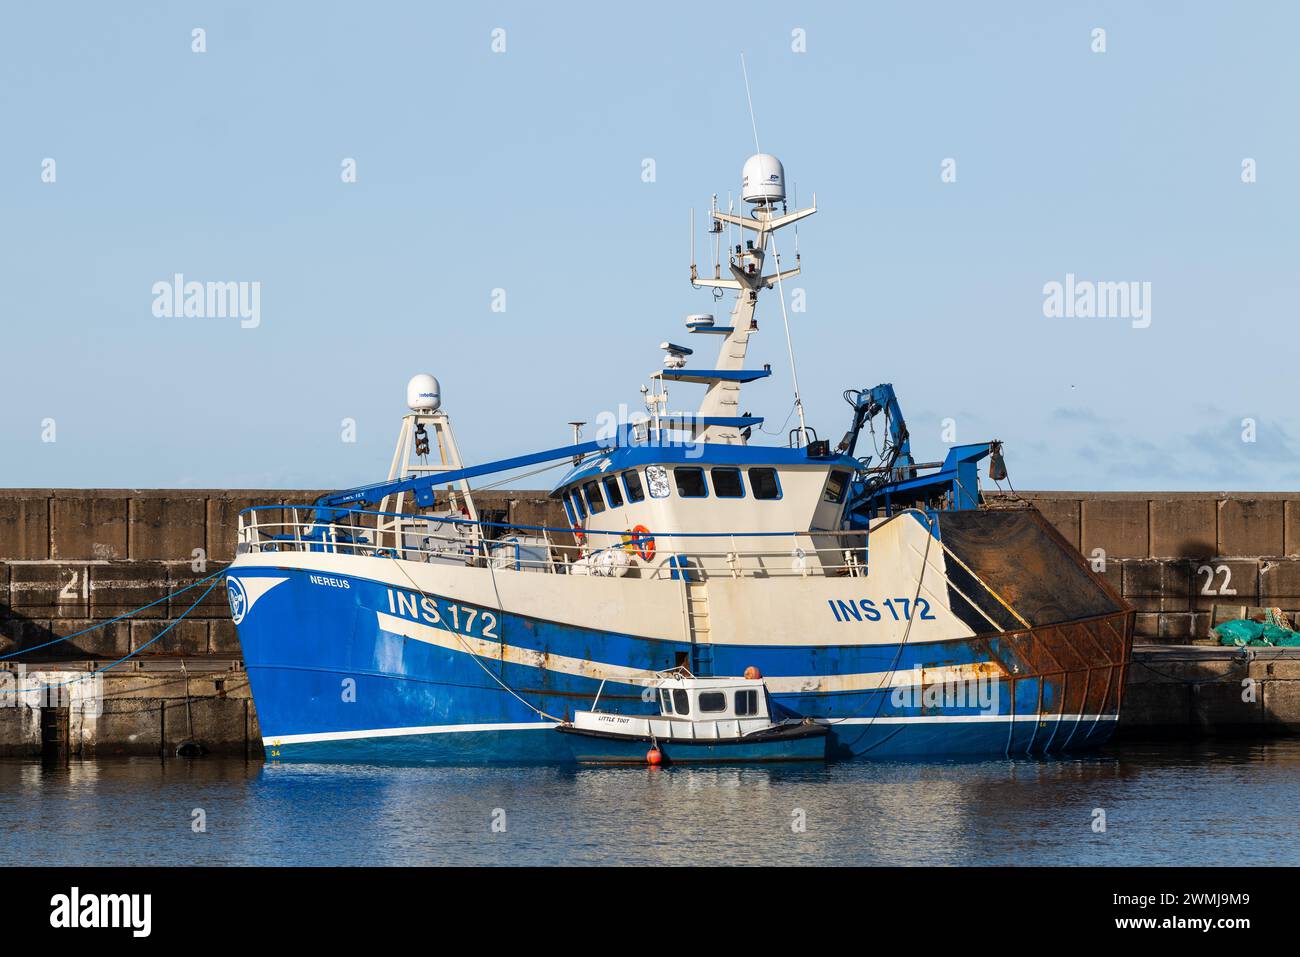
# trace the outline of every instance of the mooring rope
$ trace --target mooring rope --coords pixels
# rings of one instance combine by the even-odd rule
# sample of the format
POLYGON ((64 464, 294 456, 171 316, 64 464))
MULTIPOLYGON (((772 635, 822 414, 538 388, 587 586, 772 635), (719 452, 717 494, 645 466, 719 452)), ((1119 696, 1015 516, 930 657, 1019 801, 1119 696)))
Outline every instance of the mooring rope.
POLYGON ((227 573, 224 569, 201 579, 145 605, 111 619, 105 620, 73 634, 56 638, 44 643, 16 651, 0 656, 0 660, 4 660, 36 651, 46 647, 76 638, 135 615, 220 576, 227 573))
MULTIPOLYGON (((130 653, 102 667, 87 672, 83 675, 65 682, 54 684, 43 684, 38 688, 12 689, 0 689, 0 693, 21 694, 28 694, 41 693, 47 690, 68 686, 109 670, 126 661, 138 655, 151 645, 160 640, 189 615, 207 596, 217 585, 217 581, 213 580, 206 590, 179 616, 172 621, 158 634, 130 653)), ((225 574, 225 569, 215 574, 192 584, 182 591, 225 574)), ((144 606, 138 611, 151 606, 144 606)), ((118 620, 125 616, 119 616, 118 620)))

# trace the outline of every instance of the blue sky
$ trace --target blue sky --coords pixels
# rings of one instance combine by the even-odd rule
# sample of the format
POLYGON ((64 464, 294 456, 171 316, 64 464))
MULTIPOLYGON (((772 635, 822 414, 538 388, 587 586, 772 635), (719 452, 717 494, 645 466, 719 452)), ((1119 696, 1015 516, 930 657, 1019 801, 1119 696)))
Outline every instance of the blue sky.
MULTIPOLYGON (((807 312, 790 317, 810 424, 834 438, 848 425, 842 390, 891 380, 899 390, 919 457, 939 457, 943 419, 955 420, 957 441, 1004 439, 1012 481, 1021 489, 1294 489, 1300 481, 1300 424, 1295 413, 1300 187, 1298 9, 1288 4, 819 4, 810 9, 763 2, 735 5, 493 4, 474 10, 431 4, 21 4, 0 12, 0 280, 4 298, 0 377, 0 485, 41 487, 340 487, 385 474, 411 373, 438 374, 465 458, 478 461, 565 443, 570 421, 631 404, 688 312, 729 309, 688 286, 687 210, 735 188, 753 142, 738 61, 746 52, 763 149, 779 155, 803 202, 816 190, 821 211, 800 227, 807 312), (178 273, 191 280, 261 282, 261 325, 244 330, 237 319, 155 318, 151 286, 178 273), (1151 322, 1044 317, 1043 285, 1070 274, 1086 280, 1151 282, 1151 322), (356 159, 357 183, 341 182, 343 159, 356 159), (1242 159, 1256 160, 1257 183, 1242 183, 1242 159), (940 182, 944 159, 956 159, 957 182, 940 182), (206 30, 206 53, 191 52, 193 28, 206 30), (343 418, 356 420, 356 442, 340 440, 343 418), (493 29, 505 29, 506 52, 491 51, 493 29), (506 312, 491 311, 495 288, 506 289, 506 312), (44 159, 55 159, 56 182, 41 182, 44 159), (1096 27, 1106 29, 1106 52, 1091 51, 1096 27), (1242 442, 1242 419, 1254 419, 1256 441, 1242 442), (805 30, 806 52, 792 51, 793 30, 805 30), (655 182, 642 182, 644 159, 655 160, 655 182), (56 442, 42 442, 44 420, 54 419, 56 442)), ((774 364, 773 378, 748 388, 746 405, 777 429, 792 399, 778 304, 768 293, 750 358, 774 364)), ((672 404, 693 409, 700 387, 679 386, 672 404)))

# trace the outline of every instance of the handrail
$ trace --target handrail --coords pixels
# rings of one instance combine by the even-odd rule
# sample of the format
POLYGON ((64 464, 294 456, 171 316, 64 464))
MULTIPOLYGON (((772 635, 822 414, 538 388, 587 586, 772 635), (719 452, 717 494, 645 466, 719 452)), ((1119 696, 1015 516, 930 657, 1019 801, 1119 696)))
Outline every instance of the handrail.
MULTIPOLYGON (((404 528, 399 522, 379 523, 373 526, 296 518, 299 510, 314 512, 314 506, 267 505, 246 507, 239 512, 239 539, 243 551, 276 552, 288 547, 295 551, 326 551, 429 562, 434 560, 528 571, 581 574, 597 577, 623 577, 635 566, 638 576, 658 580, 679 576, 681 570, 668 560, 677 550, 661 547, 658 562, 601 564, 603 554, 625 552, 641 538, 619 530, 577 529, 584 535, 618 536, 619 541, 593 548, 582 542, 564 546, 551 540, 549 532, 572 533, 574 528, 478 521, 447 516, 389 512, 349 508, 336 510, 341 517, 352 514, 421 522, 426 528, 404 528), (541 532, 541 541, 519 542, 473 535, 471 530, 485 526, 519 532, 541 532), (259 523, 255 513, 291 509, 295 520, 259 523), (523 556, 523 548, 545 548, 545 558, 536 559, 523 556), (457 534, 438 534, 427 526, 450 524, 457 534), (513 544, 516 552, 512 559, 496 553, 513 544), (319 537, 304 537, 303 529, 320 529, 319 537), (274 535, 271 529, 292 530, 292 535, 274 535), (409 544, 406 536, 419 536, 420 544, 409 544), (375 541, 366 541, 361 533, 373 533, 375 541), (391 546, 380 543, 383 536, 391 536, 391 546)), ((692 548, 680 557, 691 559, 703 581, 717 575, 734 578, 794 576, 859 577, 869 572, 854 552, 873 533, 908 514, 918 515, 928 534, 933 535, 936 516, 910 506, 881 519, 870 529, 751 532, 651 532, 651 536, 661 542, 677 539, 728 539, 729 548, 706 550, 692 548), (791 539, 795 546, 789 554, 773 548, 736 549, 736 538, 791 539), (818 547, 816 539, 831 538, 833 547, 818 547), (792 559, 788 568, 772 560, 792 559), (822 557, 843 558, 843 562, 825 561, 822 557), (816 559, 812 568, 806 560, 816 559), (746 559, 758 564, 744 565, 746 559)), ((1014 608, 940 540, 940 549, 1026 628, 1030 625, 1014 608)), ((1006 631, 952 582, 946 572, 937 571, 962 599, 999 630, 1006 631)))

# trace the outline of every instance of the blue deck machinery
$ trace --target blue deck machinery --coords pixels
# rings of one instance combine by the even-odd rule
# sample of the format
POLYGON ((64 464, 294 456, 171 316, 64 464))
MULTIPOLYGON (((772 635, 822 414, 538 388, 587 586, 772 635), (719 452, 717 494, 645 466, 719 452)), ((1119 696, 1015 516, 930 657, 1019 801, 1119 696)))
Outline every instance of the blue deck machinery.
POLYGON ((952 446, 942 462, 918 464, 912 457, 909 432, 892 383, 884 383, 869 389, 846 390, 844 397, 853 410, 852 422, 837 450, 854 457, 863 428, 867 428, 875 440, 874 418, 884 416, 883 444, 874 447, 874 459, 869 455, 859 459, 861 468, 853 481, 844 520, 849 528, 867 528, 872 518, 889 516, 901 509, 918 508, 931 515, 938 511, 973 509, 979 507, 978 462, 990 456, 989 475, 995 481, 1005 480, 1007 474, 999 440, 952 446))

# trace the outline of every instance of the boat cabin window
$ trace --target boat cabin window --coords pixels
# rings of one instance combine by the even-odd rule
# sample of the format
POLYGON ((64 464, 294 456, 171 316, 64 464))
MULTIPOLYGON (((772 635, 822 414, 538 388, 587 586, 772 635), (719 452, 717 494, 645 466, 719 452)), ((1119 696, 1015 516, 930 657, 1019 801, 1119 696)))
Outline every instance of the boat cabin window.
POLYGON ((734 697, 735 703, 734 712, 736 716, 751 716, 757 714, 757 689, 736 690, 734 697))
POLYGON ((749 468, 750 485, 755 499, 780 499, 781 491, 775 468, 749 468))
POLYGON ((702 713, 717 713, 726 711, 726 695, 722 692, 702 692, 698 698, 698 702, 699 708, 702 713))
POLYGON ((670 493, 667 471, 663 466, 652 465, 645 468, 645 476, 649 489, 650 497, 655 498, 667 498, 670 493))
POLYGON ((686 716, 690 714, 689 696, 684 689, 673 689, 674 712, 679 715, 686 716))
POLYGON ((830 472, 824 494, 824 501, 837 504, 842 502, 847 485, 848 473, 845 471, 835 470, 830 472))
POLYGON ((711 473, 715 495, 722 498, 738 498, 743 497, 744 493, 743 483, 739 469, 735 468, 712 468, 711 473))
POLYGON ((573 509, 579 522, 587 517, 586 509, 578 489, 576 488, 570 492, 570 497, 573 509))
POLYGON ((674 468, 674 476, 678 494, 682 497, 707 497, 707 490, 703 470, 699 468, 674 468))
POLYGON ((622 473, 623 483, 627 493, 627 499, 629 503, 634 503, 643 501, 645 496, 639 473, 633 469, 622 473))
POLYGON ((661 709, 664 714, 673 714, 672 700, 667 689, 660 689, 659 693, 660 697, 661 709))
POLYGON ((561 500, 567 520, 570 526, 576 525, 577 521, 575 518, 573 508, 567 496, 561 499, 561 500))
POLYGON ((597 481, 593 480, 584 484, 583 488, 587 502, 590 507, 590 511, 592 515, 600 514, 605 508, 605 504, 597 481))
POLYGON ((623 498, 619 488, 617 478, 611 475, 604 478, 602 481, 609 504, 610 508, 617 508, 623 506, 623 498))

